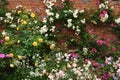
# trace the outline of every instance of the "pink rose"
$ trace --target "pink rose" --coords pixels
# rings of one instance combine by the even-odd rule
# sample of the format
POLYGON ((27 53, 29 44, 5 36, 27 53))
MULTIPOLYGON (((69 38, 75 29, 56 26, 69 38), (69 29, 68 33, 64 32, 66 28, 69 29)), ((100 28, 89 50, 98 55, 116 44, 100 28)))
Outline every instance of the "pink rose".
POLYGON ((110 26, 113 27, 115 26, 114 23, 111 23, 110 26))
POLYGON ((92 48, 91 51, 92 53, 96 53, 98 51, 94 48, 92 48))
POLYGON ((101 11, 105 14, 109 13, 105 10, 101 11))
POLYGON ((79 54, 71 53, 70 57, 77 58, 80 56, 79 54))
POLYGON ((101 18, 106 16, 104 15, 106 14, 101 13, 100 16, 101 18))
POLYGON ((112 47, 112 51, 116 51, 116 50, 115 46, 113 49, 112 47))
POLYGON ((104 43, 104 41, 102 40, 97 40, 97 44, 99 45, 103 45, 104 43))
POLYGON ((101 1, 97 0, 96 3, 98 5, 101 3, 99 2, 101 1))

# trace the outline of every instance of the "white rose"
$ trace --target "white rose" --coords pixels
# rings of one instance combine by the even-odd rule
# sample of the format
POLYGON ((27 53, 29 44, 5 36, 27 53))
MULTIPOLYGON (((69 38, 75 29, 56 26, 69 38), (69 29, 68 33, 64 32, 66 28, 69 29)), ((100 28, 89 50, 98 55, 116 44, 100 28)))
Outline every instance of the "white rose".
POLYGON ((104 8, 105 8, 105 6, 102 2, 99 6, 99 9, 104 8))
POLYGON ((59 18, 59 14, 57 12, 55 17, 56 17, 57 20, 59 18))
POLYGON ((10 27, 14 28, 17 27, 15 24, 11 24, 10 27))
POLYGON ((72 64, 73 67, 77 67, 77 64, 75 63, 72 64))
POLYGON ((72 25, 72 23, 68 23, 67 27, 70 28, 72 25))
POLYGON ((83 19, 82 18, 81 23, 85 24, 85 19, 83 19))
POLYGON ((42 34, 46 33, 48 30, 48 28, 45 24, 42 28, 41 26, 40 33, 42 34))
POLYGON ((75 26, 72 26, 72 29, 75 30, 75 26))
POLYGON ((49 30, 53 32, 55 31, 55 26, 51 26, 53 27, 49 30))
POLYGON ((83 52, 87 53, 88 51, 88 49, 87 48, 83 48, 83 52))
POLYGON ((47 22, 47 19, 45 18, 44 17, 42 22, 45 23, 47 22))
POLYGON ((51 16, 52 15, 53 17, 54 13, 50 12, 50 9, 46 9, 46 11, 45 11, 48 16, 51 16))
POLYGON ((77 15, 77 13, 73 13, 73 17, 75 18, 79 17, 77 15))
POLYGON ((6 13, 5 16, 11 16, 11 13, 6 13))
POLYGON ((54 75, 51 74, 47 77, 51 80, 54 80, 54 75))
POLYGON ((3 17, 0 17, 0 20, 3 20, 3 17))
POLYGON ((80 13, 84 13, 84 10, 80 10, 80 13))
POLYGON ((53 22, 54 20, 51 16, 49 20, 51 22, 53 22))
POLYGON ((115 22, 118 24, 120 24, 120 18, 116 18, 118 19, 115 19, 115 22))
POLYGON ((106 20, 104 17, 100 19, 101 22, 105 22, 106 20))
POLYGON ((107 4, 110 2, 106 1, 103 3, 107 4))
POLYGON ((108 19, 109 15, 107 14, 105 14, 106 21, 108 19))
POLYGON ((72 22, 72 19, 68 19, 67 22, 70 23, 72 22))
POLYGON ((78 13, 78 9, 77 9, 73 11, 75 12, 73 13, 78 13))
POLYGON ((80 33, 80 29, 75 30, 79 33, 80 33))
POLYGON ((4 31, 2 31, 2 36, 6 36, 8 34, 4 31))

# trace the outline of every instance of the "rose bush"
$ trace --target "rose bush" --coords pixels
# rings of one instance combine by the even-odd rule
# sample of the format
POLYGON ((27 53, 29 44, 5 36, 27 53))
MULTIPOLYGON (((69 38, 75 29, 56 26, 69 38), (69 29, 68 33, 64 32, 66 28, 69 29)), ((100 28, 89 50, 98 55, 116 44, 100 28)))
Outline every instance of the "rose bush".
MULTIPOLYGON (((106 36, 99 38, 92 32, 86 29, 87 23, 88 23, 86 17, 87 15, 85 10, 83 10, 73 9, 72 4, 69 0, 62 0, 61 2, 61 6, 57 6, 54 4, 56 0, 45 0, 44 2, 47 8, 45 10, 47 15, 42 19, 44 20, 39 20, 35 12, 33 12, 29 10, 22 7, 22 5, 17 6, 14 10, 6 12, 5 17, 3 18, 5 25, 5 29, 1 32, 0 37, 0 77, 1 80, 39 80, 37 79, 44 80, 87 80, 119 80, 120 76, 120 56, 119 46, 113 45, 113 41, 112 43, 106 36), (63 39, 66 38, 64 44, 67 46, 60 46, 59 40, 63 39), (62 30, 72 31, 74 35, 67 34, 62 30), (65 36, 63 37, 60 36, 65 36)), ((108 2, 102 0, 100 5, 99 20, 96 24, 102 24, 100 23, 104 21, 104 23, 108 25, 109 20, 110 20, 110 24, 115 22, 115 26, 117 26, 116 29, 118 27, 119 23, 119 17, 117 17, 114 21, 109 19, 110 17, 111 11, 109 14, 108 6, 108 2)), ((94 19, 97 19, 93 17, 90 21, 94 19)))

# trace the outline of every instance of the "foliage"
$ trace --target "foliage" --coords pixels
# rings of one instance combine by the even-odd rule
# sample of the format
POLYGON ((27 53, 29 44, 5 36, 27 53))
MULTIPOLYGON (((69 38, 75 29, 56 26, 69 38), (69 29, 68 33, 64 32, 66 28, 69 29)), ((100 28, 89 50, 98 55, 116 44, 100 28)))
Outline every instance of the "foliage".
POLYGON ((5 0, 0 0, 0 25, 4 24, 3 23, 3 18, 4 16, 7 11, 6 5, 8 5, 8 2, 5 0))
MULTIPOLYGON (((1 80, 39 80, 37 79, 44 80, 98 80, 116 80, 120 78, 120 58, 119 54, 120 54, 119 48, 120 46, 115 47, 109 39, 105 36, 101 38, 96 37, 92 32, 86 29, 87 24, 86 19, 86 11, 84 10, 73 9, 72 4, 69 0, 62 0, 61 2, 61 6, 57 6, 53 4, 56 3, 52 0, 46 0, 45 4, 47 8, 46 11, 47 16, 42 20, 39 20, 35 12, 33 12, 24 8, 20 5, 15 8, 15 10, 10 11, 6 12, 4 17, 5 29, 1 32, 0 37, 0 77, 1 80), (66 34, 67 31, 71 31, 73 35, 68 34, 66 34), (60 40, 65 40, 65 42, 59 43, 60 40), (59 45, 64 43, 66 45, 64 46, 59 46, 59 45)), ((119 25, 119 18, 118 16, 115 20, 112 16, 112 11, 108 8, 109 9, 105 9, 103 6, 98 10, 97 15, 95 14, 89 14, 92 15, 96 15, 94 16, 96 17, 92 16, 91 17, 90 21, 94 19, 99 24, 104 23, 102 22, 101 21, 99 15, 104 13, 110 16, 105 20, 104 24, 108 26, 113 22, 116 27, 113 29, 116 29, 119 25)), ((107 8, 108 6, 108 2, 101 0, 101 5, 105 4, 107 8)))

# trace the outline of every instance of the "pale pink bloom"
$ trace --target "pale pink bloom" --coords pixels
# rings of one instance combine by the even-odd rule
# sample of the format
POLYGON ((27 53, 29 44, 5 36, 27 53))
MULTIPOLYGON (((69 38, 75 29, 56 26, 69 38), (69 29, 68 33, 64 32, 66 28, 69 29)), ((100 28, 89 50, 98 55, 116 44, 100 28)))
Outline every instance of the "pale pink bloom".
POLYGON ((10 55, 8 54, 5 55, 6 58, 10 58, 10 55))

